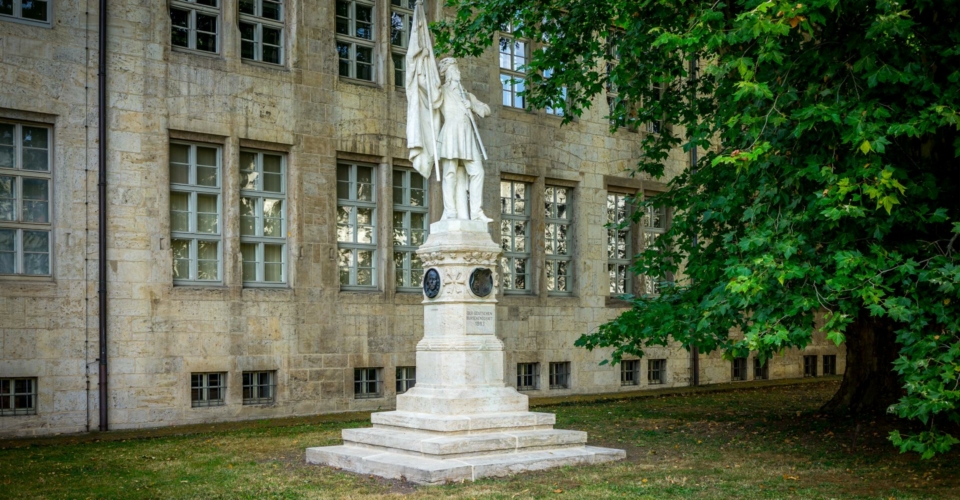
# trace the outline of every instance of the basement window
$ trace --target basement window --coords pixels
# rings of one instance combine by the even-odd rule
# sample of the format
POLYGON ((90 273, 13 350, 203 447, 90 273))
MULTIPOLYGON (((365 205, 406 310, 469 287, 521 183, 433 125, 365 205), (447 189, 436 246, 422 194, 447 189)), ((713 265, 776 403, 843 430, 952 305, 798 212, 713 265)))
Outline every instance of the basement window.
POLYGON ((539 363, 518 363, 517 368, 517 391, 524 391, 539 390, 539 363))
POLYGON ((666 364, 666 359, 652 359, 648 361, 648 384, 652 385, 665 384, 666 364))
POLYGON ((823 355, 823 375, 837 375, 836 366, 836 355, 823 355))
POLYGON ((765 363, 761 363, 760 358, 754 358, 754 380, 765 380, 769 379, 769 360, 765 363))
POLYGON ((639 385, 639 372, 640 360, 625 360, 621 362, 621 386, 634 386, 639 385))
POLYGON ((732 365, 732 381, 743 381, 747 380, 747 358, 743 357, 739 358, 734 358, 732 365))
POLYGON ((407 367, 396 367, 396 393, 401 394, 414 387, 416 382, 416 368, 412 365, 407 367))
POLYGON ((355 368, 354 387, 355 399, 379 398, 383 396, 382 368, 355 368))
POLYGON ((10 416, 33 415, 37 414, 37 378, 0 378, 0 416, 10 416))
POLYGON ((803 356, 804 371, 803 373, 804 377, 817 377, 817 357, 819 356, 813 355, 803 356))
POLYGON ((571 362, 551 362, 549 365, 549 379, 550 389, 568 389, 570 385, 571 362))
POLYGON ((226 376, 226 372, 216 372, 212 373, 195 373, 191 374, 191 407, 203 407, 222 406, 225 404, 226 376))
POLYGON ((242 373, 243 403, 245 405, 273 404, 276 400, 275 394, 276 386, 276 371, 254 371, 242 373))

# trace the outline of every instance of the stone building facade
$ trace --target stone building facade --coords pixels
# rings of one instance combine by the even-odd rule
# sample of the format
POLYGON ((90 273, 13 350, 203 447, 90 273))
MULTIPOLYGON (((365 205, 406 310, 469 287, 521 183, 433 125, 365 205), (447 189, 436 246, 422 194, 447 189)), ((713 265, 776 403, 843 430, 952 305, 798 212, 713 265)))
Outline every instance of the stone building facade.
MULTIPOLYGON (((415 246, 426 224, 439 218, 439 188, 432 180, 423 195, 406 159, 405 134, 406 98, 398 82, 403 42, 407 0, 169 0, 165 2, 110 0, 107 51, 107 233, 109 399, 98 401, 97 212, 97 1, 16 1, 0 9, 0 437, 96 430, 100 403, 108 405, 110 430, 391 408, 397 391, 415 381, 415 345, 423 331, 419 272, 404 246, 415 246)), ((564 127, 554 110, 524 110, 512 81, 530 44, 509 42, 461 65, 465 85, 494 111, 478 124, 489 154, 483 198, 495 241, 507 234, 506 289, 498 298, 497 327, 507 349, 506 378, 535 396, 611 392, 690 384, 692 356, 680 347, 649 349, 648 358, 623 366, 599 365, 608 353, 574 348, 575 338, 622 312, 623 303, 611 295, 609 205, 624 195, 655 195, 665 183, 626 174, 641 153, 640 136, 650 130, 610 132, 603 101, 564 127)), ((812 366, 843 372, 843 351, 820 339, 804 352, 792 352, 770 361, 769 378, 797 377, 812 366)), ((701 384, 755 378, 753 359, 735 368, 715 354, 700 357, 701 384)), ((689 157, 678 150, 667 167, 668 177, 688 167, 689 157)), ((620 239, 638 250, 645 230, 635 226, 620 239)), ((649 286, 633 276, 620 286, 649 286)))

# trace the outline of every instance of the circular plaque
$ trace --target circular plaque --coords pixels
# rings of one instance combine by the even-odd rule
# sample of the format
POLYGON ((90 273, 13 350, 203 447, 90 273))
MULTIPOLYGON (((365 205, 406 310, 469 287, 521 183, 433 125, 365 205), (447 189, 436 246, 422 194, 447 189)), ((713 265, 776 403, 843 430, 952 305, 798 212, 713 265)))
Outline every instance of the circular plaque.
POLYGON ((440 275, 436 269, 431 268, 425 273, 423 283, 423 290, 426 297, 432 299, 437 297, 440 291, 441 283, 440 275))
POLYGON ((493 291, 493 275, 491 270, 487 268, 475 268, 470 276, 469 284, 471 292, 478 297, 486 297, 493 291))

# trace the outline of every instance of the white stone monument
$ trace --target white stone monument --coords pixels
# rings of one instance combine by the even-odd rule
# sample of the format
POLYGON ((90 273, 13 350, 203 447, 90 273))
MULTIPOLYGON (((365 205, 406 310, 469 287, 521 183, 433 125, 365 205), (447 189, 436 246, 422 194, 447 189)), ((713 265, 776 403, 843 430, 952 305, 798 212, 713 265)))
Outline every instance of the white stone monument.
POLYGON ((408 77, 408 141, 414 166, 426 177, 443 162, 444 217, 431 225, 428 240, 418 251, 424 266, 424 336, 417 346, 417 385, 397 397, 397 411, 372 413, 372 428, 342 430, 342 446, 307 448, 307 463, 328 465, 355 472, 428 484, 510 474, 565 465, 590 464, 625 458, 625 451, 587 446, 586 432, 553 429, 554 414, 529 412, 528 398, 504 382, 504 344, 496 335, 496 267, 501 250, 491 237, 480 204, 483 174, 480 156, 485 156, 472 113, 485 117, 489 109, 461 87, 455 61, 446 59, 440 63, 447 82, 442 86, 427 33, 425 17, 418 1, 407 59, 408 77), (438 121, 443 112, 443 127, 438 121))

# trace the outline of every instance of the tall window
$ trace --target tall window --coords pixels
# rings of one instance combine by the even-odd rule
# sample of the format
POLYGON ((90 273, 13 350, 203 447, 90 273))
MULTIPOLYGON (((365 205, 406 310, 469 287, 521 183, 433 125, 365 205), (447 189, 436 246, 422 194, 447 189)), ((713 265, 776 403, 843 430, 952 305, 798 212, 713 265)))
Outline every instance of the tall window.
POLYGON ((170 147, 170 168, 171 190, 170 196, 171 224, 171 245, 173 252, 173 280, 180 283, 201 282, 219 282, 221 274, 221 249, 220 196, 221 192, 220 173, 220 151, 219 147, 194 144, 172 143, 170 147))
POLYGON ((337 168, 337 227, 339 258, 340 282, 342 288, 376 288, 376 251, 377 247, 375 166, 340 163, 337 168))
POLYGON ((283 43, 284 21, 282 0, 239 0, 239 25, 241 37, 241 58, 276 64, 283 64, 283 43))
POLYGON ((0 378, 0 416, 32 415, 37 413, 37 378, 0 378))
POLYGON ((621 385, 626 386, 632 386, 639 385, 640 360, 625 360, 621 362, 621 385))
POLYGON ((396 393, 400 395, 416 385, 416 368, 412 366, 406 367, 396 367, 396 393))
POLYGON ((571 293, 573 286, 573 259, 570 241, 571 229, 570 196, 571 188, 547 186, 545 192, 545 231, 547 287, 549 294, 561 295, 571 293))
POLYGON ((503 25, 501 29, 501 34, 499 38, 499 55, 500 77, 502 88, 502 105, 510 107, 525 108, 525 98, 519 94, 525 90, 525 67, 528 56, 529 44, 525 41, 512 36, 513 30, 513 25, 503 25))
POLYGON ((530 184, 513 181, 501 181, 501 244, 503 251, 501 262, 503 276, 502 283, 504 291, 519 292, 527 293, 533 290, 530 281, 530 207, 529 198, 530 184))
POLYGON ((549 381, 550 389, 566 389, 570 387, 570 382, 571 362, 551 362, 549 365, 549 381))
POLYGON ((52 150, 52 130, 47 127, 16 123, 0 123, 0 275, 46 276, 51 274, 51 210, 50 206, 52 150))
MULTIPOLYGON (((663 207, 656 208, 647 206, 641 221, 641 227, 643 238, 644 249, 658 249, 658 238, 665 232, 667 220, 666 213, 663 207)), ((661 286, 665 277, 644 275, 642 276, 644 293, 650 295, 660 294, 661 286)))
POLYGON ((275 394, 276 386, 276 371, 255 371, 251 372, 242 372, 243 405, 273 404, 276 400, 275 394))
POLYGON ((382 372, 382 368, 356 368, 354 380, 355 399, 378 398, 383 396, 382 372))
POLYGON ((732 362, 732 381, 743 381, 747 380, 747 358, 743 357, 738 358, 734 358, 732 362))
POLYGON ((7 18, 12 18, 40 24, 49 25, 51 20, 51 14, 52 0, 0 0, 0 19, 7 18))
POLYGON ((517 390, 522 391, 539 390, 539 380, 540 376, 539 369, 539 363, 519 363, 517 366, 517 390))
POLYGON ((222 406, 225 404, 226 381, 226 373, 222 372, 216 372, 214 373, 195 373, 191 374, 191 403, 192 407, 199 407, 222 406))
POLYGON ((282 284, 286 282, 286 206, 285 157, 279 154, 262 152, 240 151, 240 183, 241 193, 240 200, 242 272, 244 284, 282 284))
POLYGON ((395 169, 393 175, 393 195, 394 199, 393 222, 394 255, 396 278, 396 286, 398 290, 418 291, 423 275, 423 265, 416 253, 417 248, 425 242, 429 229, 427 181, 416 171, 405 169, 395 169))
POLYGON ((652 385, 663 384, 665 383, 666 365, 666 359, 650 359, 648 362, 648 384, 652 385))
POLYGON ((631 293, 632 289, 630 266, 632 257, 631 232, 629 220, 629 204, 627 200, 629 195, 618 193, 607 193, 607 214, 608 236, 607 244, 608 262, 608 271, 610 282, 610 295, 631 293))
POLYGON ((412 30, 413 8, 415 0, 391 0, 391 35, 392 57, 394 68, 394 84, 402 87, 405 83, 405 56, 409 41, 409 37, 412 30))
POLYGON ((339 72, 340 76, 362 80, 374 81, 374 13, 374 2, 359 0, 336 0, 336 44, 339 57, 339 72))
POLYGON ((171 36, 171 42, 172 46, 213 53, 219 53, 220 11, 219 0, 170 0, 171 36))

